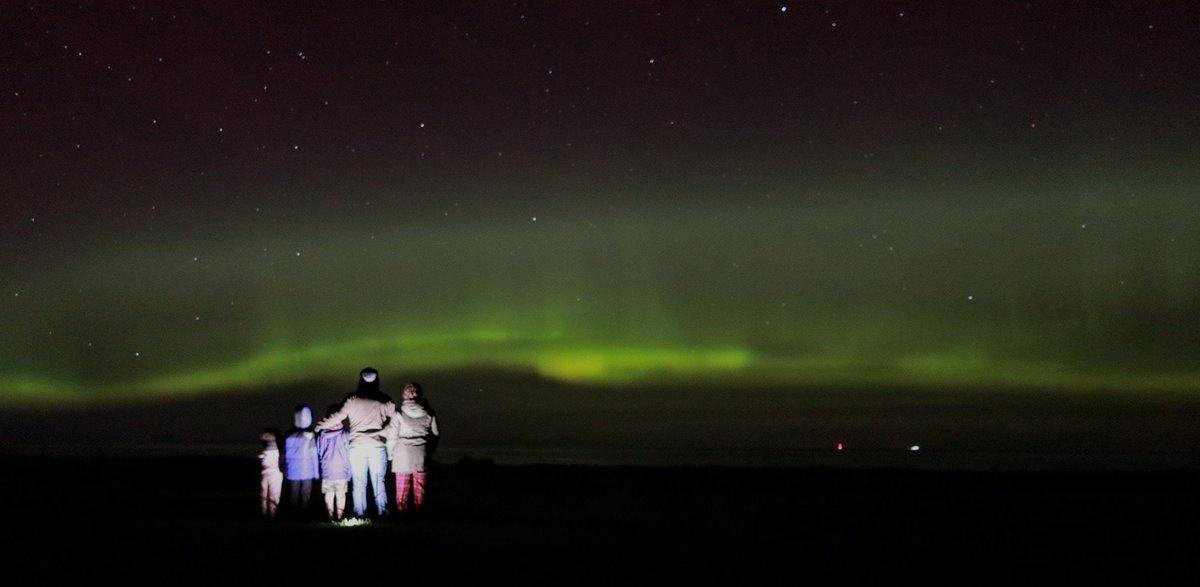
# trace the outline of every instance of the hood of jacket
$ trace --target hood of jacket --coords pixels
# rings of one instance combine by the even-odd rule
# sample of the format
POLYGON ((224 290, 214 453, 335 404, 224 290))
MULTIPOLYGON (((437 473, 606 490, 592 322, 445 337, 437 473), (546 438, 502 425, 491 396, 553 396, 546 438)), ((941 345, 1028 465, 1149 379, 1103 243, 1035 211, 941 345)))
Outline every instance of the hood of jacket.
POLYGON ((404 416, 412 418, 419 418, 428 415, 428 411, 422 403, 417 400, 409 399, 411 400, 405 400, 401 403, 400 410, 404 416))
POLYGON ((298 429, 307 429, 311 427, 313 423, 313 417, 311 409, 307 406, 298 406, 294 412, 294 426, 298 429))

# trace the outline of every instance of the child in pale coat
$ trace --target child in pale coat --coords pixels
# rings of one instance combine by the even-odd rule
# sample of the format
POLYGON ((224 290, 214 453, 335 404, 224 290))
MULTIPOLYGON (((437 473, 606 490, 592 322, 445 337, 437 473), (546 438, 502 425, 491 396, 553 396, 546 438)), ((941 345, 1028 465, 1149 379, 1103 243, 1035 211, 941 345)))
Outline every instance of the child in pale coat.
POLYGON ((258 456, 261 466, 261 487, 260 491, 261 503, 261 515, 266 519, 272 520, 276 518, 280 501, 284 476, 280 464, 280 452, 278 442, 279 432, 273 428, 266 428, 260 436, 261 444, 261 449, 258 456))

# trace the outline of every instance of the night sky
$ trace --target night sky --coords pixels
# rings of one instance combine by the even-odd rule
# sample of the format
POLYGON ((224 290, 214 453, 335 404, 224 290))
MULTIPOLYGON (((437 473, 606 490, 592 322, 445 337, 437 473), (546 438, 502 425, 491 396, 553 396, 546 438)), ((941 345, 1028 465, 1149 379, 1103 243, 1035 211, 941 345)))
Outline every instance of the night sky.
MULTIPOLYGON (((260 424, 288 425, 291 403, 247 414, 246 399, 302 389, 318 411, 350 390, 363 366, 379 368, 386 392, 419 378, 464 445, 587 449, 622 445, 630 429, 662 446, 691 447, 718 428, 716 446, 818 447, 846 436, 878 448, 914 443, 889 415, 961 449, 1060 443, 1094 450, 1195 449, 1200 367, 1200 10, 1194 3, 1130 0, 1105 2, 60 2, 5 3, 0 28, 0 195, 0 407, 11 414, 123 404, 147 414, 184 399, 241 414, 226 438, 253 440, 260 424)), ((187 410, 164 432, 161 422, 146 428, 153 441, 187 441, 187 410)), ((121 438, 136 443, 139 417, 128 416, 121 438)), ((93 424, 88 441, 103 441, 104 424, 93 424)))

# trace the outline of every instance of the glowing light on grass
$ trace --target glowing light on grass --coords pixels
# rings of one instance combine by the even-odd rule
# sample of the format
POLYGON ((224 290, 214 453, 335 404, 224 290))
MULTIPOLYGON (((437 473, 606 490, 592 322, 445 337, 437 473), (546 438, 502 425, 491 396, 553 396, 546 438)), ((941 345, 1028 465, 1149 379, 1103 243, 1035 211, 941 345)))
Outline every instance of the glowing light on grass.
POLYGON ((364 518, 346 518, 346 519, 330 522, 330 524, 336 527, 351 528, 370 525, 371 521, 364 518))

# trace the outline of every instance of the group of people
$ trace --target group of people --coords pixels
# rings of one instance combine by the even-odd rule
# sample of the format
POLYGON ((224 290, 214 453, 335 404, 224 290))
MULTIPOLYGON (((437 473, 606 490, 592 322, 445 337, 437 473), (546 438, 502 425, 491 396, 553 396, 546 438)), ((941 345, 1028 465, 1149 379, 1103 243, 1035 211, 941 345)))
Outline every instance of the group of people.
POLYGON ((314 424, 311 408, 304 404, 293 409, 293 427, 283 436, 282 452, 279 442, 281 435, 276 428, 266 428, 261 436, 263 447, 259 457, 262 467, 261 514, 269 520, 279 516, 282 494, 286 485, 288 498, 283 510, 303 519, 313 512, 311 501, 318 480, 325 505, 325 519, 336 522, 346 520, 346 494, 350 494, 353 519, 384 519, 392 512, 421 510, 425 501, 427 466, 440 439, 436 414, 426 400, 420 383, 410 382, 403 387, 401 403, 397 405, 380 387, 379 373, 369 366, 360 372, 357 387, 338 404, 330 405, 323 419, 314 424), (386 480, 389 470, 394 478, 394 502, 389 504, 386 480))

